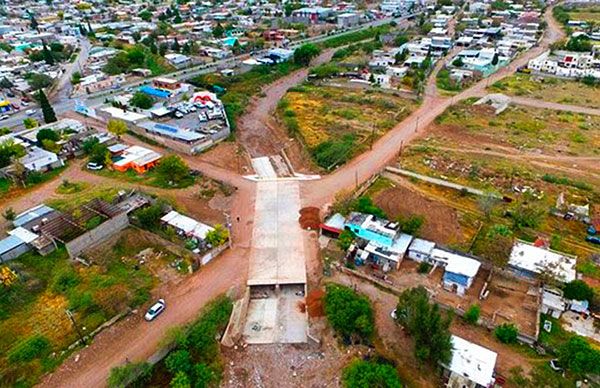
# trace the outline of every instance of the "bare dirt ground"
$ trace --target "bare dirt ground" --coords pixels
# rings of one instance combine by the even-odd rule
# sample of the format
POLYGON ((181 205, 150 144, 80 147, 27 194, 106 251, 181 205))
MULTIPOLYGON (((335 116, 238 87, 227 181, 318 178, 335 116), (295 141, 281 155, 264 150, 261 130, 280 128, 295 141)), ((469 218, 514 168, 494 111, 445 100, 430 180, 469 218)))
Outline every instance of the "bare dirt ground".
POLYGON ((419 234, 425 238, 435 239, 441 243, 447 243, 463 239, 463 234, 459 223, 457 211, 425 197, 407 187, 397 185, 396 187, 388 188, 376 193, 373 199, 376 204, 382 208, 391 219, 395 219, 399 217, 407 218, 407 217, 425 214, 435 214, 435 217, 428 217, 419 234))
MULTIPOLYGON (((397 361, 402 380, 407 382, 411 386, 423 387, 440 385, 436 378, 437 374, 420 365, 414 357, 412 340, 391 318, 389 314, 396 306, 398 298, 377 288, 370 283, 336 272, 331 280, 351 286, 356 285, 358 291, 368 296, 374 304, 376 315, 376 324, 378 332, 385 349, 389 349, 391 357, 397 361)), ((508 376, 511 368, 521 366, 526 373, 530 371, 534 364, 543 360, 538 357, 530 356, 514 347, 502 344, 494 339, 492 335, 487 329, 466 324, 455 318, 451 328, 451 333, 484 346, 498 353, 496 369, 502 376, 508 376)))
MULTIPOLYGON (((303 149, 299 143, 291 140, 285 131, 275 122, 274 111, 278 103, 285 94, 289 88, 298 84, 307 77, 309 69, 303 68, 263 88, 263 96, 253 99, 247 113, 238 120, 238 137, 252 158, 278 154, 285 146, 285 151, 296 170, 300 172, 309 172, 310 168, 303 154, 303 149)), ((317 65, 330 61, 335 50, 329 49, 313 60, 312 64, 317 65)))
POLYGON ((244 175, 251 173, 252 169, 249 162, 249 159, 241 144, 237 142, 224 141, 207 151, 195 157, 199 160, 239 174, 244 175))

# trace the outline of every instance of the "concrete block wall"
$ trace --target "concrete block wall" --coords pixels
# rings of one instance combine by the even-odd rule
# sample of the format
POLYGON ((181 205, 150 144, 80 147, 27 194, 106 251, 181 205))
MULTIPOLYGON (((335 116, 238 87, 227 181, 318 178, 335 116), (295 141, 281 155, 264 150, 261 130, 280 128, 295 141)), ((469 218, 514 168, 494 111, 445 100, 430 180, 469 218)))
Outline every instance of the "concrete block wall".
POLYGON ((69 242, 65 245, 70 257, 74 258, 82 252, 91 247, 109 238, 124 229, 130 224, 126 213, 124 212, 106 221, 97 227, 89 231, 69 242))

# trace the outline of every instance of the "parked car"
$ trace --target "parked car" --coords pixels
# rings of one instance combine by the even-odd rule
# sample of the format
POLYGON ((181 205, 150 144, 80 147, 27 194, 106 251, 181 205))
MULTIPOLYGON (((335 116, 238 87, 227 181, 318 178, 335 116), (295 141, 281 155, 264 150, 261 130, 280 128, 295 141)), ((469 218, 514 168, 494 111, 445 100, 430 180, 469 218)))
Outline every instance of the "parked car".
POLYGON ((24 106, 29 106, 29 103, 26 101, 21 101, 21 105, 24 106))
POLYGON ((599 244, 600 246, 600 237, 596 236, 587 236, 585 240, 594 244, 599 244))
POLYGON ((391 311, 390 315, 393 320, 396 320, 397 318, 397 309, 395 309, 391 311))
POLYGON ((89 162, 88 164, 87 162, 87 169, 96 171, 101 170, 102 170, 103 166, 102 164, 97 163, 93 162, 89 162))
POLYGON ((202 112, 198 114, 198 117, 201 122, 205 122, 209 120, 208 119, 206 113, 202 112))
POLYGON ((30 110, 26 110, 26 114, 29 116, 32 116, 36 114, 36 113, 35 109, 28 109, 30 110))
POLYGON ((179 110, 175 112, 175 117, 178 118, 183 118, 184 116, 179 110))
POLYGON ((146 321, 151 321, 153 320, 165 310, 166 306, 164 299, 159 299, 156 303, 149 308, 144 317, 146 321))
POLYGON ((9 115, 3 115, 1 116, 0 117, 0 121, 9 119, 9 115))

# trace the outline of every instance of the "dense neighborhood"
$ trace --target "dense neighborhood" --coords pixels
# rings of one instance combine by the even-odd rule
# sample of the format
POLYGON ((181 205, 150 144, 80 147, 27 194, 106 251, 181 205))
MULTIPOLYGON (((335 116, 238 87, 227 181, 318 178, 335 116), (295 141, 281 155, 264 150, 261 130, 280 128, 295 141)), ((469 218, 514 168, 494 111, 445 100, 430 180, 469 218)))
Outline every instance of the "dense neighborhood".
POLYGON ((521 0, 246 1, 0 0, 0 333, 0 385, 24 387, 391 387, 594 387, 600 385, 600 5, 596 0, 537 1, 521 0))

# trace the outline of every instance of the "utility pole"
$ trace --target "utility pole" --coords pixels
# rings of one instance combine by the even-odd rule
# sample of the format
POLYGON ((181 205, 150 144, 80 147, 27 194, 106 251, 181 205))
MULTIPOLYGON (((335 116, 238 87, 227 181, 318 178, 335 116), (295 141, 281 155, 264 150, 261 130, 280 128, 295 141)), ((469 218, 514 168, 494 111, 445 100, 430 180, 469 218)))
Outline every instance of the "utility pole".
POLYGON ((358 189, 358 171, 356 168, 355 173, 355 189, 358 189))
POLYGON ((65 312, 66 314, 69 318, 82 343, 87 346, 87 343, 75 320, 73 313, 68 309, 66 309, 65 312))
POLYGON ((373 148, 374 136, 375 136, 374 127, 373 123, 371 123, 371 127, 370 142, 370 150, 374 149, 373 148))
POLYGON ((419 124, 419 116, 417 116, 416 120, 415 129, 415 133, 418 132, 419 124))

